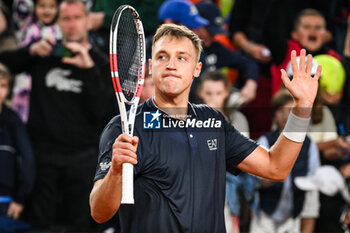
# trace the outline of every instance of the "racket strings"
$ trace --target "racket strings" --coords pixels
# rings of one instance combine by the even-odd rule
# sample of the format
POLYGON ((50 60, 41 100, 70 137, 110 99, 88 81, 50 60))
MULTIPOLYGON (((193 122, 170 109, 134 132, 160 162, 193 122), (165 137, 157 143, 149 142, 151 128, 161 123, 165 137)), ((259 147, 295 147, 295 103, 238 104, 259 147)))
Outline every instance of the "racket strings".
POLYGON ((131 101, 134 96, 136 92, 138 79, 139 75, 139 65, 141 61, 140 47, 139 38, 133 17, 128 9, 122 12, 118 28, 117 39, 117 50, 118 70, 121 87, 124 95, 127 100, 131 101))

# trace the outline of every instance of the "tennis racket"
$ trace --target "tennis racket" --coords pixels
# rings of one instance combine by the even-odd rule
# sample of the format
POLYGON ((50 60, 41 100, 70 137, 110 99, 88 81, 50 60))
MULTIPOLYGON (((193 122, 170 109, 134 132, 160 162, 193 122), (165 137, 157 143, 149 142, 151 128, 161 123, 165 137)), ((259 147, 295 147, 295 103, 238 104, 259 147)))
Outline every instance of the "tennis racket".
MULTIPOLYGON (((116 95, 121 118, 122 132, 127 134, 133 136, 134 123, 137 106, 140 98, 144 82, 145 68, 145 40, 143 26, 138 14, 134 8, 128 5, 121 5, 116 11, 113 17, 110 32, 110 64, 112 80, 116 95), (126 105, 130 105, 130 110, 128 115, 126 111, 126 105)), ((133 165, 128 163, 123 164, 122 183, 122 197, 121 204, 134 204, 133 187, 133 165)))

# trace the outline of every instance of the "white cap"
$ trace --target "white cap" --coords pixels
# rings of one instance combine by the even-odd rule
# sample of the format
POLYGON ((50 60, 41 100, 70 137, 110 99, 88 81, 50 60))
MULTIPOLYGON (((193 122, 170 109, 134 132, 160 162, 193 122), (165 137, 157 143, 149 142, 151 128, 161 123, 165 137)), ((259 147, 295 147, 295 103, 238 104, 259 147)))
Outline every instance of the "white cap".
POLYGON ((310 191, 317 190, 328 196, 333 196, 340 192, 346 202, 350 204, 350 196, 349 191, 345 182, 345 180, 339 171, 333 166, 325 165, 318 168, 314 174, 310 176, 296 177, 294 181, 296 186, 300 189, 306 191, 310 191))

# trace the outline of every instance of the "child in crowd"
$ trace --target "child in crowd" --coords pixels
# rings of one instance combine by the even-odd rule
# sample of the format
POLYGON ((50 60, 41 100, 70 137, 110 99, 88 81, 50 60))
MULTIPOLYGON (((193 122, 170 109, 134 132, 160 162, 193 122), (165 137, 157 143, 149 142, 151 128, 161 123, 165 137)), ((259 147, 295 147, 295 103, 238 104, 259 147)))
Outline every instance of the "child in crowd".
MULTIPOLYGON (((34 0, 34 18, 32 22, 28 27, 25 34, 23 39, 20 43, 20 46, 24 47, 31 43, 31 42, 36 41, 42 38, 47 38, 51 41, 56 41, 61 39, 61 33, 56 22, 58 10, 58 6, 59 0, 34 0)), ((12 106, 15 111, 19 114, 23 122, 27 122, 28 118, 29 108, 29 95, 31 88, 31 76, 23 73, 16 76, 16 81, 13 92, 12 102, 12 106)))
POLYGON ((12 111, 4 102, 9 92, 11 77, 9 72, 5 66, 0 63, 0 232, 20 232, 18 231, 31 228, 26 224, 17 220, 19 219, 24 208, 25 202, 32 190, 34 182, 34 158, 30 142, 23 124, 15 112, 12 111))
MULTIPOLYGON (((219 71, 207 71, 202 74, 198 90, 198 94, 203 102, 223 113, 236 129, 249 138, 249 125, 244 115, 236 109, 231 108, 227 106, 231 88, 225 76, 219 71)), ((227 174, 226 190, 227 202, 230 214, 226 214, 226 227, 229 232, 239 232, 240 224, 239 225, 240 202, 239 197, 240 191, 244 196, 245 200, 253 203, 255 186, 256 182, 254 177, 246 173, 241 173, 238 177, 228 173, 227 174)))
POLYGON ((25 46, 32 42, 42 38, 48 38, 52 39, 57 40, 61 39, 61 33, 56 22, 58 10, 58 0, 34 0, 34 19, 32 23, 28 27, 27 31, 23 40, 20 44, 21 46, 25 46))
MULTIPOLYGON (((320 166, 320 162, 319 155, 316 144, 306 137, 299 155, 291 172, 287 179, 283 182, 274 182, 262 179, 261 184, 258 191, 259 195, 259 209, 253 214, 250 232, 255 233, 274 233, 287 232, 291 233, 308 232, 313 232, 316 217, 318 216, 319 204, 318 195, 316 191, 307 193, 303 192, 294 185, 293 180, 297 177, 309 174, 314 174, 315 170, 320 166)), ((286 123, 294 101, 288 90, 282 89, 276 94, 272 100, 271 108, 271 112, 276 129, 262 136, 258 141, 259 144, 269 149, 277 139, 279 133, 283 130, 286 123)))
POLYGON ((285 37, 286 33, 283 11, 280 8, 287 7, 285 1, 274 1, 268 15, 264 30, 265 34, 265 38, 268 46, 271 51, 273 59, 273 64, 271 67, 272 91, 273 96, 281 87, 282 83, 280 76, 280 69, 285 69, 290 60, 290 52, 293 50, 300 51, 301 48, 305 48, 307 52, 313 54, 311 55, 327 54, 340 60, 340 56, 336 51, 329 48, 325 45, 326 29, 326 21, 323 15, 318 11, 314 9, 305 9, 300 12, 295 19, 294 24, 294 28, 291 34, 291 40, 289 40, 285 37), (276 31, 279 31, 278 35, 276 35, 276 31))

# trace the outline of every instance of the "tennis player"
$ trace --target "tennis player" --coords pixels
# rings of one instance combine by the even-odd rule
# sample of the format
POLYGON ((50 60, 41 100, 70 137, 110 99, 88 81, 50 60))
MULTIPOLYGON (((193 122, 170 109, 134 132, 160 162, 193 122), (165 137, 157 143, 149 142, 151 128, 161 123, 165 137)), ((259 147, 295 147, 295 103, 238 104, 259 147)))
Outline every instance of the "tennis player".
POLYGON ((186 27, 170 24, 164 24, 159 27, 154 37, 152 47, 152 59, 148 63, 155 86, 155 95, 139 106, 135 124, 135 136, 131 137, 122 133, 119 115, 113 118, 106 127, 101 137, 98 166, 95 178, 95 183, 90 196, 91 213, 93 218, 100 223, 107 221, 118 211, 121 223, 121 232, 193 232, 208 233, 225 232, 224 213, 225 189, 225 170, 233 172, 241 170, 272 180, 282 180, 287 177, 300 151, 310 119, 311 110, 316 95, 321 68, 319 66, 315 77, 311 78, 311 54, 305 65, 306 50, 302 49, 299 69, 296 60, 296 52, 292 51, 293 81, 289 80, 285 71, 281 71, 284 84, 294 97, 294 105, 285 128, 272 148, 268 151, 242 135, 217 111, 205 105, 194 105, 188 102, 190 88, 193 78, 200 76, 201 64, 198 60, 202 49, 200 38, 186 27), (121 205, 122 163, 134 163, 134 185, 135 205, 121 205))

